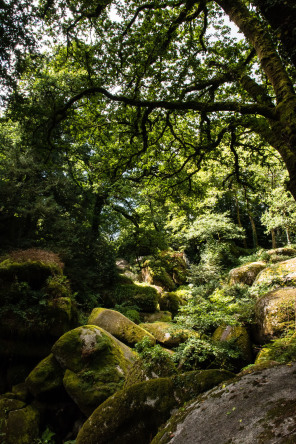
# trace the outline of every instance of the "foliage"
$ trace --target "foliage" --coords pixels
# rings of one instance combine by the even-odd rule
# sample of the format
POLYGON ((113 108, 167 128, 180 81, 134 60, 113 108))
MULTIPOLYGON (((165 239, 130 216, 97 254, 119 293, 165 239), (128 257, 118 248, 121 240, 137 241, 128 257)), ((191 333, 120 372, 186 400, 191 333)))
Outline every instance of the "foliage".
POLYGON ((174 364, 174 360, 171 353, 164 349, 158 344, 153 346, 151 342, 147 336, 144 339, 136 344, 135 348, 139 355, 141 362, 148 374, 155 374, 161 377, 170 376, 177 372, 176 368, 174 364))
POLYGON ((260 354, 262 354, 260 361, 264 362, 264 360, 273 360, 285 364, 295 360, 296 356, 296 350, 295 331, 290 331, 285 337, 273 340, 272 342, 264 346, 260 354))
POLYGON ((179 345, 174 356, 174 360, 177 364, 179 369, 186 370, 216 368, 223 368, 228 370, 232 370, 235 368, 231 362, 232 359, 238 359, 241 357, 241 353, 235 344, 235 341, 224 341, 214 342, 203 339, 191 338, 185 342, 179 345))
POLYGON ((279 187, 272 190, 268 200, 269 206, 268 210, 264 212, 261 218, 262 222, 266 226, 268 233, 275 229, 280 228, 286 231, 287 235, 287 241, 289 245, 291 243, 290 236, 290 232, 295 234, 296 210, 296 206, 295 202, 290 193, 288 193, 283 187, 279 187))
POLYGON ((215 328, 222 324, 237 325, 238 322, 235 317, 227 312, 227 307, 223 306, 218 307, 208 299, 198 295, 195 295, 192 299, 188 301, 187 305, 180 307, 178 315, 174 319, 177 324, 184 327, 195 330, 202 334, 209 334, 213 332, 215 328))
POLYGON ((115 310, 121 313, 129 319, 135 323, 138 324, 140 323, 140 317, 139 312, 140 310, 138 306, 136 305, 130 305, 129 303, 125 302, 121 303, 123 304, 115 304, 114 309, 115 310))

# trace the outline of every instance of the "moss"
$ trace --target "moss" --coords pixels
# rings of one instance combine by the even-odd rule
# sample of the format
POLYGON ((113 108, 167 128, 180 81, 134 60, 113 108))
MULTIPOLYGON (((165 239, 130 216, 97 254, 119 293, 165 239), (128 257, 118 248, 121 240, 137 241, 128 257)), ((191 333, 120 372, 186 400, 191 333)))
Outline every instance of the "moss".
POLYGON ((119 285, 114 288, 112 292, 112 295, 115 303, 120 304, 124 302, 130 305, 134 305, 138 307, 140 311, 148 312, 152 312, 156 311, 158 303, 158 294, 155 288, 145 284, 134 284, 130 285, 119 285))
POLYGON ((234 343, 241 353, 241 358, 239 358, 240 364, 239 363, 240 369, 244 365, 248 364, 253 362, 253 357, 250 338, 248 332, 245 327, 241 326, 219 326, 215 331, 212 338, 215 341, 230 341, 234 342, 234 343))
POLYGON ((105 334, 103 330, 98 327, 89 325, 90 326, 79 327, 66 333, 56 342, 52 348, 52 352, 59 363, 64 369, 69 369, 74 372, 79 372, 85 367, 96 361, 100 361, 101 355, 112 347, 112 342, 109 337, 105 334))
POLYGON ((296 289, 293 287, 284 287, 267 293, 260 298, 256 303, 255 308, 255 316, 256 324, 255 328, 256 340, 260 343, 266 343, 273 339, 278 338, 286 334, 290 330, 294 330, 295 318, 295 307, 296 289))
MULTIPOLYGON (((151 333, 156 339, 159 343, 169 348, 178 346, 181 343, 186 341, 193 332, 189 330, 178 328, 176 328, 174 324, 167 322, 154 322, 152 323, 148 323, 140 324, 141 327, 151 333)), ((199 337, 197 333, 195 334, 199 337)))
POLYGON ((64 372, 59 364, 52 354, 41 361, 30 373, 26 379, 26 384, 32 394, 37 397, 43 394, 62 387, 63 376, 64 372))
POLYGON ((258 442, 268 442, 275 438, 280 438, 276 432, 282 425, 286 423, 286 434, 282 437, 284 437, 284 441, 276 440, 279 442, 283 442, 286 444, 294 444, 296 441, 296 430, 294 424, 293 418, 295 417, 295 400, 286 400, 282 399, 277 402, 267 413, 265 417, 262 421, 264 427, 264 431, 259 434, 258 438, 258 442), (290 429, 289 427, 289 423, 291 423, 290 429))
POLYGON ((182 253, 171 251, 163 251, 156 257, 148 257, 143 264, 142 274, 146 282, 148 282, 161 287, 168 291, 174 291, 177 285, 185 284, 187 277, 187 267, 182 253))
POLYGON ((63 384, 67 392, 78 405, 82 412, 88 415, 101 402, 116 391, 121 387, 130 368, 134 359, 134 355, 130 349, 99 327, 91 325, 87 325, 73 330, 67 333, 60 338, 52 348, 54 356, 60 364, 65 370, 65 374, 63 380, 63 384))
POLYGON ((150 333, 146 331, 142 328, 134 323, 119 312, 113 310, 101 308, 95 308, 92 312, 88 320, 88 324, 92 325, 96 325, 104 329, 120 340, 124 343, 133 346, 140 341, 145 337, 149 337, 152 343, 156 342, 154 337, 150 333))
POLYGON ((229 274, 230 280, 230 284, 242 283, 248 285, 252 285, 255 280, 257 276, 262 270, 266 268, 266 263, 264 262, 253 262, 231 270, 229 274))
POLYGON ((55 264, 44 263, 40 261, 13 262, 9 259, 8 259, 0 263, 0 279, 1 287, 7 288, 7 287, 15 282, 25 282, 29 284, 32 289, 37 290, 41 288, 45 283, 48 278, 58 274, 62 274, 60 267, 55 264))
POLYGON ((85 423, 79 433, 76 443, 81 444, 107 443, 109 442, 126 444, 133 442, 149 443, 160 425, 168 419, 172 410, 200 393, 209 389, 220 382, 235 376, 231 373, 219 370, 210 370, 202 372, 192 372, 171 378, 161 378, 139 383, 117 393, 100 405, 85 423))
POLYGON ((158 311, 160 312, 150 313, 141 313, 141 316, 142 322, 146 323, 161 322, 171 322, 172 320, 172 313, 168 311, 158 311))
POLYGON ((24 402, 10 399, 0 399, 0 434, 4 439, 5 444, 31 444, 38 438, 39 430, 39 413, 33 406, 26 406, 24 402))
POLYGON ((166 293, 162 295, 159 301, 159 305, 161 310, 167 310, 171 312, 174 317, 177 313, 182 302, 178 295, 174 292, 169 292, 171 293, 166 293))
POLYGON ((14 393, 15 397, 20 400, 25 402, 27 399, 29 394, 28 389, 26 384, 22 382, 13 386, 12 387, 12 393, 14 393))
POLYGON ((77 374, 68 370, 66 370, 63 381, 64 386, 67 392, 79 407, 82 412, 87 416, 88 416, 104 401, 116 392, 122 388, 124 381, 124 375, 120 367, 116 368, 115 366, 110 365, 98 372, 96 369, 83 371, 77 374))
POLYGON ((264 284, 267 285, 267 284, 271 286, 274 283, 279 286, 283 286, 296 285, 296 258, 277 263, 267 268, 260 272, 255 281, 255 285, 260 285, 264 284))
POLYGON ((264 346, 257 356, 255 364, 259 364, 271 361, 276 361, 283 364, 291 362, 296 360, 296 334, 291 336, 278 339, 264 346))

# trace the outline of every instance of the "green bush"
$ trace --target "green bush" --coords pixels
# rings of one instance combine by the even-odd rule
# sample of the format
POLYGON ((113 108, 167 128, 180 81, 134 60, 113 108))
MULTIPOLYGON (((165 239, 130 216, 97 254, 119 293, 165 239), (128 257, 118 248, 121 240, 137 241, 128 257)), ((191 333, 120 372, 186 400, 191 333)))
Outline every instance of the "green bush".
POLYGON ((174 362, 173 355, 159 345, 153 345, 148 337, 145 337, 143 340, 136 344, 135 348, 139 355, 140 360, 142 365, 149 376, 153 373, 159 377, 163 377, 170 376, 176 373, 177 371, 176 367, 174 362))
POLYGON ((234 360, 238 360, 241 356, 241 352, 235 344, 235 341, 226 341, 214 342, 210 340, 193 338, 191 338, 179 345, 173 358, 179 369, 188 371, 189 370, 199 369, 222 368, 231 371, 235 369, 234 360))

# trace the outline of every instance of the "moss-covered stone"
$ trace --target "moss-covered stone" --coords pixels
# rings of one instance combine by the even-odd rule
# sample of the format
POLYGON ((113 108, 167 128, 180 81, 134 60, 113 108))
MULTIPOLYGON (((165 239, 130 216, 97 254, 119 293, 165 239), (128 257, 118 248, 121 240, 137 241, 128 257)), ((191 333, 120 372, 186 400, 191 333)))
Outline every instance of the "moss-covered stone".
POLYGON ((145 284, 130 284, 128 285, 117 285, 111 292, 114 303, 120 304, 124 303, 133 306, 137 306, 140 311, 153 313, 157 310, 158 302, 158 294, 157 290, 153 287, 149 285, 145 284))
POLYGON ((174 317, 178 312, 179 308, 183 303, 183 302, 177 294, 178 293, 172 292, 168 292, 170 293, 166 293, 162 294, 159 300, 159 305, 161 310, 166 310, 171 312, 174 317))
POLYGON ((213 341, 233 341, 236 347, 237 347, 241 354, 240 358, 238 360, 238 367, 240 368, 244 366, 253 362, 253 356, 250 337, 248 332, 246 328, 242 326, 219 326, 215 331, 213 335, 213 341))
POLYGON ((179 410, 167 423, 152 440, 150 444, 164 444, 219 443, 224 444, 232 442, 248 444, 261 443, 270 443, 293 444, 296 438, 296 428, 295 407, 296 397, 294 388, 296 381, 296 363, 290 365, 277 365, 262 370, 258 370, 240 376, 198 396, 196 400, 187 404, 185 408, 179 410))
POLYGON ((29 395, 29 393, 27 385, 23 382, 24 383, 15 384, 17 385, 12 386, 12 392, 15 396, 15 398, 25 402, 27 399, 29 395))
POLYGON ((296 257, 282 262, 280 262, 266 268, 259 273, 254 283, 256 285, 262 284, 271 285, 272 283, 276 283, 281 286, 285 285, 286 286, 296 286, 296 257))
POLYGON ((256 358, 255 364, 261 364, 266 362, 275 361, 283 364, 291 362, 296 360, 296 333, 294 335, 287 337, 277 339, 266 345, 261 349, 256 358))
POLYGON ((126 344, 130 346, 134 346, 138 342, 140 342, 144 337, 148 337, 154 345, 156 343, 155 338, 150 333, 139 326, 127 318, 122 314, 116 311, 108 309, 102 308, 94 308, 88 320, 88 325, 95 325, 100 327, 107 331, 121 341, 126 344))
POLYGON ((296 251, 294 248, 290 247, 280 247, 282 248, 278 248, 270 250, 265 251, 264 254, 268 257, 269 261, 274 263, 276 262, 283 261, 285 257, 295 257, 296 255, 296 251))
POLYGON ((99 327, 92 325, 87 325, 75 329, 62 336, 53 346, 52 351, 56 359, 65 371, 63 380, 63 384, 67 392, 77 404, 83 413, 88 415, 107 397, 122 387, 126 376, 135 358, 135 354, 130 349, 104 330, 99 327))
POLYGON ((267 343, 274 339, 278 338, 289 331, 294 329, 296 305, 295 306, 296 294, 296 288, 292 287, 282 287, 284 288, 279 288, 264 295, 256 302, 255 309, 255 323, 253 331, 256 342, 262 344, 267 343))
POLYGON ((171 251, 163 251, 156 257, 149 257, 144 260, 142 271, 142 278, 144 282, 162 287, 165 291, 173 291, 176 287, 176 285, 181 285, 185 283, 187 278, 187 266, 182 253, 171 251))
MULTIPOLYGON (((189 337, 193 335, 193 331, 189 330, 178 328, 173 324, 168 322, 155 322, 153 323, 149 323, 139 324, 142 328, 148 331, 156 338, 157 342, 164 346, 169 348, 176 347, 181 343, 186 341, 189 337)), ((198 333, 196 333, 196 337, 200 337, 198 333)))
POLYGON ((25 402, 13 399, 2 398, 0 401, 0 430, 1 442, 8 444, 31 444, 38 438, 39 432, 39 414, 36 408, 32 406, 26 406, 25 402))
POLYGON ((168 322, 172 321, 172 313, 168 311, 157 311, 159 312, 151 313, 141 313, 140 315, 143 323, 163 322, 168 322))
POLYGON ((117 393, 100 405, 85 423, 79 433, 76 442, 78 444, 95 444, 100 443, 127 444, 134 443, 148 444, 160 425, 168 418, 174 409, 198 394, 213 387, 221 382, 234 376, 232 373, 220 370, 208 370, 200 372, 191 372, 171 378, 159 378, 134 385, 117 393))
POLYGON ((231 270, 229 274, 230 280, 230 284, 235 284, 240 283, 248 285, 252 285, 255 280, 257 276, 262 270, 266 268, 266 263, 262 261, 258 262, 254 262, 247 264, 244 265, 231 270))
POLYGON ((47 393, 62 387, 62 384, 64 372, 59 364, 53 355, 51 354, 41 361, 29 374, 26 379, 26 384, 31 393, 36 397, 37 397, 45 393, 47 393))

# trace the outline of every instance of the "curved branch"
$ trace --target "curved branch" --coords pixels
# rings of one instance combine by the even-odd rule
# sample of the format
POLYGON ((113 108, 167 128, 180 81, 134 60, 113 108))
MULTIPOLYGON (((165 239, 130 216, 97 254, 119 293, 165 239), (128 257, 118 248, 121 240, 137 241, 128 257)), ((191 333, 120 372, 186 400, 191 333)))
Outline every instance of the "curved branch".
POLYGON ((100 87, 92 87, 82 91, 68 101, 63 108, 58 111, 55 116, 55 123, 58 123, 66 118, 66 112, 70 107, 83 98, 100 93, 112 101, 140 108, 160 109, 189 111, 190 110, 204 112, 215 112, 222 111, 237 112, 241 114, 258 114, 269 119, 276 120, 276 116, 274 111, 271 107, 261 104, 245 104, 233 101, 214 102, 212 103, 193 101, 178 101, 156 100, 152 101, 148 100, 140 100, 127 97, 126 96, 113 94, 104 88, 100 87))

